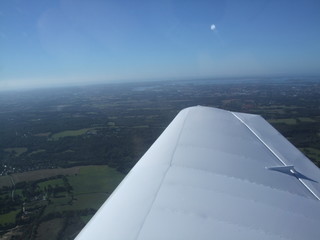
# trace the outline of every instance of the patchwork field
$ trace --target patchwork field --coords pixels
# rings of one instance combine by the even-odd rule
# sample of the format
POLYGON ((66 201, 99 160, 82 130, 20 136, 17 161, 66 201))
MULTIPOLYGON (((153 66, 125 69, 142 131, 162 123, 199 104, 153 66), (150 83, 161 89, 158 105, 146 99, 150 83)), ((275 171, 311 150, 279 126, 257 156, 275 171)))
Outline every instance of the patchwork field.
MULTIPOLYGON (((116 170, 105 165, 97 166, 82 166, 65 169, 47 169, 17 174, 13 174, 16 183, 27 182, 22 188, 15 189, 15 199, 24 199, 24 212, 22 215, 25 219, 32 218, 40 220, 36 239, 43 239, 44 233, 50 233, 50 237, 46 239, 57 239, 58 234, 68 228, 66 219, 66 214, 70 217, 70 221, 76 217, 79 222, 69 225, 74 227, 78 224, 85 224, 105 201, 120 182, 125 175, 116 170), (33 192, 34 197, 28 198, 28 191, 33 192), (52 229, 52 224, 57 227, 52 229)), ((0 215, 0 226, 5 226, 9 224, 15 224, 17 215, 22 213, 20 205, 17 205, 13 210, 0 215)), ((11 199, 11 187, 8 190, 1 193, 0 197, 11 199)), ((3 179, 8 179, 10 176, 1 176, 0 181, 3 179)))

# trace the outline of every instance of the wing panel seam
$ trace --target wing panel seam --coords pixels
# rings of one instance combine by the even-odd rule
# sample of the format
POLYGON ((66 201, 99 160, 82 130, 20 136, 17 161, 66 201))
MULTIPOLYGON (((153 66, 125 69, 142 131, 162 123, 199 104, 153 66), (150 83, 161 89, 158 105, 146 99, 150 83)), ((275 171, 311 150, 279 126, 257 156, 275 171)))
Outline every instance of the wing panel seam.
POLYGON ((175 146, 172 152, 170 163, 167 168, 165 173, 160 183, 154 198, 146 215, 145 216, 143 221, 135 238, 133 239, 137 240, 139 237, 146 220, 148 217, 154 204, 155 200, 156 200, 162 185, 163 185, 164 180, 166 177, 170 168, 171 168, 173 159, 174 156, 179 142, 181 137, 182 132, 184 128, 186 120, 190 112, 189 108, 188 111, 183 121, 182 126, 179 133, 175 146))

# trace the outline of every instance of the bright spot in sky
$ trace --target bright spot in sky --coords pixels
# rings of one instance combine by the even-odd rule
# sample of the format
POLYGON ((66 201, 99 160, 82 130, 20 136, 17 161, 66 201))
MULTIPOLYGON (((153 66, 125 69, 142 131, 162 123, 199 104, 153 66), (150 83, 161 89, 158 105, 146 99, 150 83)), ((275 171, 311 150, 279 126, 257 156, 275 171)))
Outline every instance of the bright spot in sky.
POLYGON ((214 31, 216 27, 213 23, 211 26, 211 30, 214 31))

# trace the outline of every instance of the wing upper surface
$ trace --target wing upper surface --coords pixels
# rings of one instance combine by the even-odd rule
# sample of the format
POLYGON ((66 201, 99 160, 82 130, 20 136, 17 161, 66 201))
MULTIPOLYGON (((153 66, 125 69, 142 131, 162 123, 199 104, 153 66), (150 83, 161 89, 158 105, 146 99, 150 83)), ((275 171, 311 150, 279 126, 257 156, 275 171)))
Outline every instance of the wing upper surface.
POLYGON ((260 116, 233 112, 212 108, 198 106, 182 110, 131 171, 78 236, 77 239, 123 239, 127 240, 168 239, 307 239, 319 239, 320 231, 318 227, 320 223, 319 183, 320 179, 319 169, 260 116), (284 166, 294 166, 295 172, 271 170, 271 167, 284 166))

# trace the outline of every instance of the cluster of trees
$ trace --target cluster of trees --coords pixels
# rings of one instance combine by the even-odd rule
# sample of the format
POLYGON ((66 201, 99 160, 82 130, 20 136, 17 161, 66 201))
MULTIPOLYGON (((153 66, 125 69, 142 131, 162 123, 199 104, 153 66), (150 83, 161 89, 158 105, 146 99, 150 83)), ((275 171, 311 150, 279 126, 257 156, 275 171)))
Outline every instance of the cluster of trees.
POLYGON ((66 192, 72 194, 72 187, 69 182, 67 177, 62 175, 58 175, 53 177, 41 179, 36 181, 26 182, 25 181, 16 183, 15 186, 15 193, 13 199, 11 194, 13 189, 10 187, 2 187, 0 190, 0 215, 3 214, 18 210, 19 211, 16 215, 15 222, 9 222, 4 224, 0 224, 0 230, 4 230, 12 228, 18 225, 34 224, 38 224, 42 221, 46 221, 56 217, 64 217, 65 215, 72 216, 76 214, 80 216, 84 216, 92 214, 95 210, 93 209, 85 209, 80 211, 56 213, 42 216, 43 212, 46 207, 46 204, 36 204, 39 203, 45 198, 48 202, 49 205, 51 201, 50 198, 56 198, 60 193, 64 193, 66 192), (61 179, 63 184, 55 185, 48 184, 42 189, 39 185, 40 183, 49 181, 56 179, 61 179), (21 195, 17 193, 20 189, 21 195))

